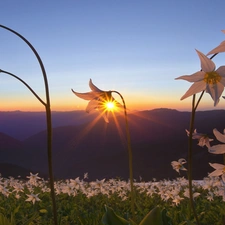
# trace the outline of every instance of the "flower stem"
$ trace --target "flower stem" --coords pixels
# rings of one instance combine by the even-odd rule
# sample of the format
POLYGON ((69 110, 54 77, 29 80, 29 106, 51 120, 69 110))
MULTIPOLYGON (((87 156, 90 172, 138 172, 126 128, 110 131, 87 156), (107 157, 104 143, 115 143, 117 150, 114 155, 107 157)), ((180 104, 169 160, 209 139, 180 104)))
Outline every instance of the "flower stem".
POLYGON ((193 197, 192 184, 192 164, 193 159, 192 152, 192 137, 194 129, 195 114, 196 112, 197 107, 202 97, 204 92, 203 91, 196 105, 195 107, 195 99, 196 95, 194 93, 192 100, 192 108, 190 124, 189 132, 188 149, 188 175, 189 191, 190 207, 192 210, 196 221, 198 225, 200 225, 199 221, 194 205, 193 197))
POLYGON ((116 91, 111 91, 115 93, 116 93, 121 97, 123 104, 124 109, 124 113, 126 125, 127 143, 128 150, 129 164, 129 177, 130 181, 131 197, 131 209, 132 217, 134 220, 135 214, 134 206, 135 204, 135 196, 134 192, 133 175, 133 158, 131 145, 131 141, 129 127, 127 113, 125 101, 123 97, 120 93, 116 91))
MULTIPOLYGON (((192 149, 192 139, 194 128, 195 117, 196 111, 201 99, 202 99, 203 95, 205 91, 203 90, 195 106, 195 99, 196 95, 194 93, 192 100, 192 108, 190 124, 189 132, 188 149, 188 179, 189 187, 190 203, 190 207, 192 210, 197 224, 199 225, 200 224, 194 205, 193 197, 192 184, 192 166, 193 162, 192 149)), ((211 59, 215 57, 218 53, 217 53, 210 57, 210 59, 211 59)), ((225 161, 225 156, 224 159, 225 161)))
POLYGON ((9 75, 17 79, 25 85, 35 96, 45 107, 46 105, 46 104, 36 93, 26 82, 17 76, 11 73, 0 69, 0 73, 4 73, 9 75))
POLYGON ((5 26, 1 25, 0 26, 0 27, 9 31, 13 33, 23 40, 27 45, 28 45, 35 55, 39 63, 40 67, 41 68, 45 86, 46 99, 46 103, 44 103, 28 85, 21 79, 12 74, 8 74, 13 76, 18 79, 25 84, 28 88, 38 99, 41 103, 45 105, 46 116, 47 134, 47 141, 48 161, 48 165, 50 184, 52 202, 52 206, 54 222, 55 225, 58 225, 57 218, 57 213, 55 197, 54 185, 54 181, 52 161, 52 121, 51 117, 50 98, 48 83, 47 76, 42 60, 36 50, 29 41, 22 36, 22 35, 15 31, 5 26))

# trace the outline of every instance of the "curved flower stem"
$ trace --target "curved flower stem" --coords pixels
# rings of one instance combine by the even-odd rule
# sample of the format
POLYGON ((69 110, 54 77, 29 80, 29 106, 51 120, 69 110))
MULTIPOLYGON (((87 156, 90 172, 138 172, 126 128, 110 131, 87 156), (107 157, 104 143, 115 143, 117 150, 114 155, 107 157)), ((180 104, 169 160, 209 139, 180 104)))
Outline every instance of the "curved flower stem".
MULTIPOLYGON (((44 103, 45 107, 46 114, 47 134, 47 139, 48 159, 48 165, 50 184, 51 194, 53 211, 54 223, 56 225, 58 224, 57 219, 57 213, 55 197, 54 186, 54 179, 52 165, 52 121, 51 117, 50 98, 48 83, 47 76, 42 60, 36 50, 29 41, 22 36, 22 35, 11 29, 5 26, 1 25, 0 26, 0 27, 9 31, 13 33, 20 38, 28 45, 35 55, 39 63, 40 67, 42 71, 45 87, 46 99, 46 103, 44 103)), ((25 84, 28 88, 38 99, 40 102, 40 100, 32 89, 20 79, 19 80, 25 84)), ((14 77, 18 79, 19 78, 14 76, 14 77)), ((43 104, 42 100, 41 103, 43 104)))
POLYGON ((123 97, 120 93, 116 91, 111 91, 119 95, 122 100, 124 109, 124 113, 126 125, 127 143, 128 150, 129 164, 129 177, 130 181, 131 197, 131 207, 132 217, 134 220, 135 214, 134 206, 135 202, 134 185, 133 182, 133 157, 132 153, 131 144, 130 134, 128 120, 126 106, 125 101, 123 97))
POLYGON ((17 76, 11 73, 0 69, 0 73, 4 73, 9 75, 12 76, 17 79, 25 85, 35 96, 45 107, 46 105, 46 104, 36 93, 26 82, 17 76))

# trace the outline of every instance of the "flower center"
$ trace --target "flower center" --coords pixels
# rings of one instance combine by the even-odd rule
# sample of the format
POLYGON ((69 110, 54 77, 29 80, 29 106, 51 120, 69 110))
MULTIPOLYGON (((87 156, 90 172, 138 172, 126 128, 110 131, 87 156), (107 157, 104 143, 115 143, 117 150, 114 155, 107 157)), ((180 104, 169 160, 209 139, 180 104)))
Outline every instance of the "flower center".
POLYGON ((209 72, 205 74, 204 79, 204 81, 208 84, 215 84, 219 82, 220 82, 221 78, 221 77, 217 72, 213 71, 214 72, 209 72))
POLYGON ((225 166, 222 171, 222 173, 225 173, 225 166))

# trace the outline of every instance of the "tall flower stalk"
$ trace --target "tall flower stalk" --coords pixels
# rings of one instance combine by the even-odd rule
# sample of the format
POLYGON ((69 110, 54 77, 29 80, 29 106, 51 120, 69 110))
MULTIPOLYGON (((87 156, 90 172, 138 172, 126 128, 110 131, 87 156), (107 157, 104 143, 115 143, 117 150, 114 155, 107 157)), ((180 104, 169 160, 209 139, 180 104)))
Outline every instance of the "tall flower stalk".
POLYGON ((119 95, 122 100, 123 104, 124 114, 126 126, 127 146, 128 150, 129 166, 130 192, 131 190, 131 208, 132 218, 136 217, 135 216, 135 211, 134 207, 135 203, 135 197, 133 179, 133 158, 131 145, 131 141, 129 128, 127 112, 125 101, 122 95, 117 91, 104 91, 100 89, 93 84, 91 79, 90 78, 89 85, 91 92, 84 93, 80 93, 76 92, 72 89, 72 92, 77 96, 85 100, 90 100, 85 111, 89 113, 91 110, 95 109, 99 110, 105 121, 106 122, 108 123, 108 110, 112 110, 108 108, 110 102, 110 105, 114 105, 119 107, 123 106, 115 100, 112 96, 112 93, 115 93, 119 95))
POLYGON ((198 105, 204 93, 204 91, 203 91, 196 105, 195 106, 195 101, 196 95, 194 94, 192 98, 192 109, 191 114, 189 131, 188 148, 188 176, 189 190, 190 208, 192 209, 193 213, 193 214, 198 225, 200 224, 199 221, 194 205, 193 194, 193 192, 192 187, 193 189, 192 182, 192 171, 193 157, 192 144, 192 140, 194 129, 195 116, 197 108, 198 105))
POLYGON ((186 75, 176 78, 179 79, 183 79, 194 83, 183 96, 181 99, 182 100, 192 95, 192 107, 191 114, 189 131, 188 148, 188 180, 189 186, 190 206, 192 210, 197 224, 200 225, 197 213, 195 209, 193 197, 192 182, 193 152, 192 154, 193 137, 195 118, 197 108, 205 92, 209 93, 214 101, 214 107, 218 104, 220 97, 224 89, 225 81, 225 67, 222 66, 215 70, 215 64, 210 60, 217 55, 217 53, 213 55, 210 59, 202 53, 200 51, 196 50, 201 62, 202 69, 198 72, 191 75, 186 75), (201 94, 196 104, 195 102, 196 98, 196 93, 201 92, 201 94))
POLYGON ((133 182, 133 157, 131 145, 131 141, 129 128, 127 112, 126 107, 125 101, 123 97, 120 93, 116 91, 111 91, 119 95, 122 100, 124 109, 124 114, 126 126, 127 142, 128 151, 129 163, 129 177, 130 181, 131 195, 131 208, 132 216, 134 219, 135 213, 134 207, 135 201, 134 185, 133 182))
POLYGON ((50 184, 51 193, 52 205, 54 224, 56 225, 58 224, 57 219, 57 213, 55 197, 54 184, 53 168, 52 163, 52 122, 51 115, 50 98, 48 82, 47 75, 42 61, 39 55, 36 50, 29 41, 20 34, 17 32, 5 26, 1 25, 0 26, 0 27, 7 30, 11 32, 20 38, 28 45, 35 55, 39 63, 42 73, 44 81, 45 87, 46 98, 46 102, 43 101, 34 91, 27 83, 17 76, 13 74, 3 70, 0 70, 0 71, 12 76, 17 79, 25 85, 35 96, 45 107, 46 115, 47 135, 47 141, 48 161, 48 168, 50 184))

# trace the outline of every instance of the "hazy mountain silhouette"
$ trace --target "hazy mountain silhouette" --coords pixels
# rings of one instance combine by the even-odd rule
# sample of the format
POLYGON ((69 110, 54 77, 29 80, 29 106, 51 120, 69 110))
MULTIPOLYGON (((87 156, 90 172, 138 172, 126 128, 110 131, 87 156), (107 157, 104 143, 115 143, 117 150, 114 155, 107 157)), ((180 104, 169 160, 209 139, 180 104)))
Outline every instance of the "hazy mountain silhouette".
MULTIPOLYGON (((0 131, 19 140, 23 140, 41 131, 46 129, 46 119, 45 112, 28 112, 16 111, 4 112, 0 111, 0 131)), ((76 125, 84 123, 92 120, 96 116, 93 114, 88 114, 83 111, 58 112, 52 111, 52 126, 55 127, 70 125, 76 125)))
MULTIPOLYGON (((127 179, 129 175, 128 166, 128 159, 125 121, 123 116, 117 116, 115 122, 112 116, 108 125, 102 118, 94 124, 95 114, 89 116, 83 112, 59 112, 54 114, 53 145, 53 153, 54 171, 56 178, 74 178, 78 176, 82 177, 83 173, 88 172, 90 180, 97 179, 116 177, 127 179)), ((169 109, 156 109, 153 110, 137 112, 128 114, 132 148, 133 152, 134 176, 136 179, 140 176, 145 180, 174 178, 180 175, 171 168, 171 161, 181 158, 187 158, 187 136, 185 130, 189 128, 190 112, 181 112, 169 109)), ((43 174, 47 174, 47 164, 46 131, 37 125, 41 121, 45 124, 43 112, 42 117, 38 114, 28 116, 30 113, 14 112, 19 114, 18 119, 10 120, 2 126, 0 128, 3 133, 5 127, 8 134, 10 127, 20 132, 26 126, 32 126, 23 132, 23 136, 28 138, 22 141, 19 141, 0 132, 0 163, 10 163, 21 167, 31 171, 38 171, 43 174), (18 124, 25 124, 18 130, 18 124), (28 124, 27 117, 31 118, 28 124), (35 134, 37 130, 41 131, 35 134)), ((195 126, 198 132, 207 133, 213 136, 211 131, 215 128, 222 132, 225 127, 222 122, 225 115, 225 110, 215 110, 213 111, 204 111, 196 113, 196 121, 195 126)), ((197 141, 194 140, 194 164, 193 173, 194 179, 201 179, 213 170, 208 164, 208 162, 222 162, 222 156, 208 153, 207 149, 197 146, 197 141)), ((186 175, 183 171, 181 175, 186 175)))

